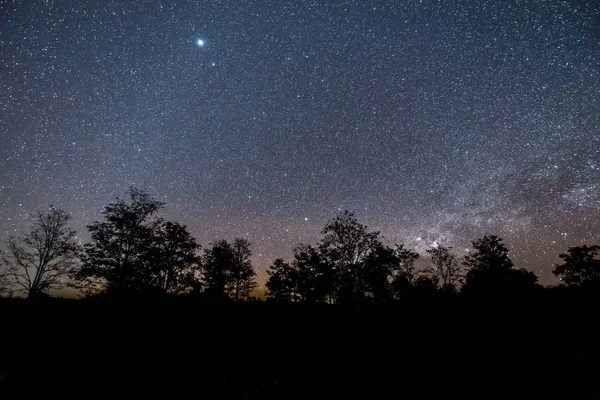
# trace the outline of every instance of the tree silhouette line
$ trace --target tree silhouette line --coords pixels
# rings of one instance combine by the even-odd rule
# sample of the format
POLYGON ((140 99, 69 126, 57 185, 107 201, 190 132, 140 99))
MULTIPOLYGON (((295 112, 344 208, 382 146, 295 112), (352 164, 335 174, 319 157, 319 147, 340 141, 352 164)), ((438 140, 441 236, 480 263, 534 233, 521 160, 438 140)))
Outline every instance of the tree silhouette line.
MULTIPOLYGON (((257 287, 256 274, 251 262, 251 243, 245 239, 219 240, 202 249, 184 225, 164 220, 156 215, 165 205, 141 189, 130 188, 127 200, 118 198, 104 208, 102 220, 88 225, 91 240, 82 246, 77 243, 76 233, 68 227, 71 217, 64 210, 51 207, 47 213, 36 213, 28 233, 18 237, 9 237, 1 260, 0 287, 4 292, 21 292, 30 298, 47 296, 49 291, 69 285, 78 289, 86 296, 169 296, 196 295, 215 301, 245 302, 256 299, 253 295, 257 287)), ((533 272, 515 267, 501 238, 494 235, 487 235, 472 242, 472 249, 462 260, 448 247, 440 245, 426 250, 430 259, 428 267, 417 268, 418 253, 400 244, 391 247, 384 244, 379 232, 370 230, 358 221, 353 212, 344 211, 326 223, 322 231, 322 240, 316 245, 301 244, 293 249, 293 260, 289 263, 277 258, 268 269, 265 296, 268 301, 278 303, 383 304, 404 300, 461 294, 494 297, 534 293, 542 288, 533 272)), ((561 257, 562 263, 554 266, 553 273, 567 286, 583 288, 597 288, 600 282, 600 245, 570 247, 561 257)))

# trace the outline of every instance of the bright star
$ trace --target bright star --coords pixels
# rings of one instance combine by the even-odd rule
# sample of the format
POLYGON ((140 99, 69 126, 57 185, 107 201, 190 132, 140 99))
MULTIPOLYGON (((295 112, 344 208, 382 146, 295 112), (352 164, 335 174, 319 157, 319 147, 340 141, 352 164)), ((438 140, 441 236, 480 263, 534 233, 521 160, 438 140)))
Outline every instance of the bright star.
POLYGON ((197 45, 202 47, 202 45, 203 47, 205 43, 204 40, 200 39, 198 39, 196 43, 197 43, 197 45))

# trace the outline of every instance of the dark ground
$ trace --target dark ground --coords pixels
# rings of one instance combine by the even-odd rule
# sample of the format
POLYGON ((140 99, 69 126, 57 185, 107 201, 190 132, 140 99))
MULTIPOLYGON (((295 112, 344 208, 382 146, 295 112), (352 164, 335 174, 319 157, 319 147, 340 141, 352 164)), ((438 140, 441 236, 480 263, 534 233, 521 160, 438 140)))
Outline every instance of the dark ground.
POLYGON ((545 298, 504 304, 452 299, 419 306, 409 303, 385 307, 344 308, 329 306, 280 305, 261 303, 215 306, 188 301, 111 303, 90 301, 49 300, 34 302, 19 300, 1 300, 0 391, 28 397, 38 392, 49 398, 137 395, 152 395, 162 397, 307 399, 433 397, 545 397, 592 398, 600 395, 600 338, 598 324, 598 307, 588 299, 545 298))

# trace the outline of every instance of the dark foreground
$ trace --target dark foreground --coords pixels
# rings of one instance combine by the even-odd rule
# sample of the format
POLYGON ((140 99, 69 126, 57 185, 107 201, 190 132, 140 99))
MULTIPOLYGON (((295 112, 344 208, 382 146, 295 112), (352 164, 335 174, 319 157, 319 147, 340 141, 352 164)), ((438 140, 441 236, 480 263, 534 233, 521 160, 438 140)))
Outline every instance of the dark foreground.
POLYGON ((600 392, 600 337, 598 327, 598 307, 588 299, 544 300, 495 304, 454 300, 419 306, 408 303, 391 307, 342 308, 330 306, 277 305, 261 303, 221 306, 194 303, 189 301, 116 303, 54 300, 33 303, 14 300, 0 301, 2 320, 0 348, 0 391, 25 397, 40 393, 47 398, 76 397, 85 398, 106 394, 113 398, 148 395, 170 398, 239 398, 306 399, 430 397, 440 395, 447 397, 546 396, 576 398, 596 397, 600 392))

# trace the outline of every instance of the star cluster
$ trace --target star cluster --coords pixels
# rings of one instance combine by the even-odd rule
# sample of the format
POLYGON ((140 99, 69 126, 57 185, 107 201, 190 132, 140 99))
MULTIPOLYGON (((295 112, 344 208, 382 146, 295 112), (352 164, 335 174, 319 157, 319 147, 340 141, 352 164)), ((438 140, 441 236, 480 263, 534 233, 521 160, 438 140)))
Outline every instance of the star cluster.
POLYGON ((143 188, 167 204, 164 217, 187 224, 200 243, 242 235, 252 242, 259 274, 277 257, 289 259, 293 245, 316 242, 325 221, 344 209, 355 210, 360 221, 381 232, 388 243, 405 243, 421 252, 433 244, 452 245, 462 254, 472 240, 488 232, 504 236, 516 264, 537 272, 543 284, 552 283, 551 267, 558 254, 573 245, 600 243, 600 5, 587 1, 285 1, 54 1, 5 1, 0 7, 0 235, 4 237, 24 229, 28 214, 51 203, 73 213, 74 227, 85 235, 85 225, 101 217, 102 208, 132 185, 143 188))

